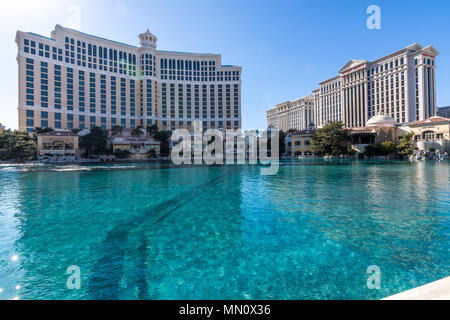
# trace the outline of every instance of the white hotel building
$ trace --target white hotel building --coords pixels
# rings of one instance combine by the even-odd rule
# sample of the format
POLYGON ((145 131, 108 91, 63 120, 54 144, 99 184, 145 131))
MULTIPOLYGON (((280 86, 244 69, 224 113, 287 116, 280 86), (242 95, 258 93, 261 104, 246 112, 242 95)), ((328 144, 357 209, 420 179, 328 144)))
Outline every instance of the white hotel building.
POLYGON ((285 131, 292 130, 308 130, 313 123, 314 111, 314 99, 312 94, 294 101, 289 101, 279 104, 274 108, 267 111, 267 117, 268 127, 285 131))
POLYGON ((16 37, 18 48, 19 96, 19 130, 31 132, 37 127, 49 127, 57 129, 87 128, 96 126, 108 129, 116 125, 128 128, 157 124, 159 128, 170 129, 185 128, 193 131, 194 123, 199 121, 204 128, 225 128, 236 129, 241 128, 241 67, 222 65, 220 54, 189 53, 157 50, 157 37, 148 31, 139 35, 140 45, 137 47, 93 36, 57 25, 50 38, 27 32, 18 31, 16 37))
MULTIPOLYGON (((398 123, 406 123, 423 120, 436 114, 436 57, 439 53, 431 46, 423 47, 416 43, 403 49, 371 62, 364 60, 351 60, 339 71, 339 75, 319 83, 319 88, 313 91, 314 103, 313 122, 317 128, 330 122, 341 121, 348 127, 364 127, 369 119, 375 115, 382 114, 393 117, 398 123)), ((268 125, 275 121, 272 113, 270 120, 268 115, 268 125)))

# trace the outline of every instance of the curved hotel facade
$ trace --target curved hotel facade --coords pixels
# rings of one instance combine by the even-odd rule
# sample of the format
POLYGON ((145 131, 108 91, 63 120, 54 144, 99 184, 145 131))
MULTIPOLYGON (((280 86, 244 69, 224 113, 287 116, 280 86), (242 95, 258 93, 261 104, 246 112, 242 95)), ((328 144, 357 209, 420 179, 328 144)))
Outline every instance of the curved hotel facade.
POLYGON ((140 43, 138 47, 100 38, 57 25, 50 38, 31 33, 18 31, 16 37, 18 48, 19 86, 19 130, 31 132, 37 127, 49 127, 57 129, 87 128, 97 126, 107 130, 117 125, 127 128, 157 124, 160 129, 170 129, 183 128, 193 130, 195 122, 200 121, 204 129, 208 128, 241 129, 241 67, 221 65, 221 54, 188 53, 157 50, 157 37, 148 31, 139 35, 140 43))
MULTIPOLYGON (((319 88, 313 91, 314 106, 313 123, 316 127, 321 127, 330 122, 341 121, 348 127, 364 127, 369 119, 378 114, 382 114, 392 117, 399 123, 407 123, 424 120, 436 114, 436 57, 439 53, 431 46, 423 47, 416 43, 403 49, 371 62, 364 60, 351 60, 339 71, 339 75, 319 83, 319 88)), ((268 111, 267 120, 269 126, 277 121, 273 120, 277 113, 268 111)), ((292 129, 303 130, 304 128, 300 126, 292 129)))

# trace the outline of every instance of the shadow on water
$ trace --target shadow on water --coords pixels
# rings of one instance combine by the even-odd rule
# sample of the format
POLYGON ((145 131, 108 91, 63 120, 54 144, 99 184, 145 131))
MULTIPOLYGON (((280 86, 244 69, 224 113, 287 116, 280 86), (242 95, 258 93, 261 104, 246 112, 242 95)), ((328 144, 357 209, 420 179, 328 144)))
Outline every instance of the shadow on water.
POLYGON ((119 288, 120 288, 119 282, 112 282, 111 279, 118 279, 118 275, 121 274, 124 261, 125 248, 124 248, 129 232, 121 228, 119 228, 107 234, 105 241, 102 244, 102 251, 113 253, 104 256, 98 260, 93 267, 94 272, 91 275, 89 279, 89 299, 100 300, 107 300, 118 299, 119 288))
POLYGON ((127 222, 121 224, 115 227, 107 233, 105 240, 101 243, 99 252, 102 252, 103 256, 97 260, 93 267, 94 272, 89 278, 89 299, 98 300, 117 300, 119 297, 120 284, 123 274, 123 268, 128 238, 131 233, 139 234, 140 241, 140 245, 137 249, 139 256, 137 263, 139 273, 136 277, 138 292, 138 298, 143 300, 148 299, 148 288, 146 278, 146 259, 147 243, 144 232, 143 226, 151 222, 156 225, 161 222, 174 212, 215 185, 220 184, 228 177, 239 171, 239 167, 233 167, 220 176, 209 179, 205 182, 179 194, 175 195, 171 198, 154 206, 138 217, 134 217, 127 222), (154 217, 156 219, 148 219, 154 217))
POLYGON ((138 266, 137 283, 136 283, 138 290, 138 300, 148 300, 148 287, 146 274, 147 266, 146 260, 147 254, 147 241, 144 233, 141 231, 140 238, 140 244, 138 248, 137 264, 138 266))

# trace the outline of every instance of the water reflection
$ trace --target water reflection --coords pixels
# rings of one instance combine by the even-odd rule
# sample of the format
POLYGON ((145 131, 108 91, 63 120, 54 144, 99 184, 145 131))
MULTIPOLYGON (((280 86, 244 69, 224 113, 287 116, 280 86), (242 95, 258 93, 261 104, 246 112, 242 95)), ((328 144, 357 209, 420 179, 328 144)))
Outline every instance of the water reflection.
POLYGON ((22 263, 21 249, 14 244, 20 239, 22 232, 20 227, 19 212, 18 206, 21 202, 19 188, 20 184, 17 179, 17 172, 7 172, 2 176, 0 186, 0 300, 12 299, 15 297, 20 298, 22 279, 23 274, 21 265, 22 263))
POLYGON ((261 176, 258 167, 166 168, 155 170, 86 170, 59 172, 36 170, 25 172, 0 170, 0 289, 0 299, 11 298, 19 292, 23 299, 296 299, 379 298, 447 275, 449 257, 448 248, 449 229, 448 212, 450 197, 448 186, 448 164, 406 164, 380 165, 346 165, 282 166, 277 176, 261 176), (374 264, 381 266, 383 290, 377 292, 369 291, 365 285, 367 267, 374 264), (81 290, 68 290, 66 270, 69 265, 78 265, 82 270, 81 290), (10 259, 15 253, 20 259, 14 263, 10 259))
MULTIPOLYGON (((384 273, 384 285, 391 289, 377 295, 381 296, 426 283, 432 274, 435 280, 448 275, 448 232, 448 207, 441 202, 449 199, 448 188, 448 165, 420 164, 419 165, 401 164, 393 166, 357 166, 309 167, 304 169, 290 168, 283 179, 274 178, 268 189, 276 215, 286 215, 286 233, 298 223, 303 226, 306 218, 316 230, 310 235, 315 239, 311 246, 316 247, 321 240, 317 238, 317 230, 326 238, 321 241, 332 241, 341 254, 357 256, 351 269, 343 271, 341 260, 329 265, 336 270, 335 278, 346 278, 345 274, 351 274, 346 283, 352 283, 352 277, 363 283, 367 266, 374 264, 388 271, 384 273)), ((325 254, 333 255, 328 246, 317 249, 318 259, 325 254)), ((358 294, 368 294, 368 297, 375 297, 372 293, 362 291, 358 294)), ((296 232, 306 232, 300 229, 296 232)))

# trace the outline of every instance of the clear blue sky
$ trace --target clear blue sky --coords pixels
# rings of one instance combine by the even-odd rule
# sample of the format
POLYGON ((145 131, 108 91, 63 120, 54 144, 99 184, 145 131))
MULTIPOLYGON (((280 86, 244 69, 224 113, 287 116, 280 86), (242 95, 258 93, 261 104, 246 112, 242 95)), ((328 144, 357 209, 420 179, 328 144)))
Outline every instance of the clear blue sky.
POLYGON ((159 37, 158 48, 164 50, 221 53, 224 64, 242 65, 243 69, 242 102, 243 126, 245 128, 266 128, 265 111, 279 103, 305 96, 317 87, 319 82, 336 75, 339 69, 350 59, 374 60, 417 41, 424 46, 431 44, 440 52, 437 62, 437 96, 438 106, 450 105, 450 1, 380 0, 368 1, 350 0, 330 1, 299 1, 229 0, 225 1, 205 0, 153 0, 149 1, 99 0, 86 1, 80 0, 16 0, 3 2, 0 17, 0 38, 2 45, 0 52, 0 92, 2 99, 0 110, 0 122, 11 128, 17 128, 17 48, 14 40, 16 30, 31 31, 48 36, 56 24, 77 28, 84 32, 135 45, 139 44, 137 35, 147 29, 159 37), (381 30, 369 30, 366 26, 366 9, 373 3, 381 8, 381 30))

